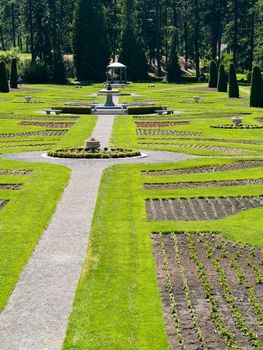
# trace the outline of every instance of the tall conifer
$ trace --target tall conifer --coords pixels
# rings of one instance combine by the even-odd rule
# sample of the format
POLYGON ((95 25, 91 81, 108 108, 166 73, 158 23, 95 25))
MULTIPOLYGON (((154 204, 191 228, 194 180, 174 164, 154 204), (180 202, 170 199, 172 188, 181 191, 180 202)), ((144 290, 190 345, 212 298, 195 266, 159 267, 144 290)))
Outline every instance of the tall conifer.
POLYGON ((262 108, 263 106, 263 84, 261 72, 259 66, 254 66, 252 73, 251 91, 250 98, 250 106, 253 107, 258 107, 262 108))
POLYGON ((14 57, 14 59, 12 59, 11 70, 10 83, 10 87, 13 88, 17 88, 17 82, 18 78, 17 71, 17 61, 14 57))
POLYGON ((7 74, 4 62, 0 62, 0 92, 6 93, 9 92, 9 87, 8 83, 7 74))
POLYGON ((209 88, 216 88, 217 86, 218 74, 216 61, 214 60, 213 59, 210 63, 209 72, 209 88))
POLYGON ((225 69, 223 64, 220 64, 219 70, 219 74, 217 88, 218 92, 227 92, 227 75, 226 77, 225 69))
POLYGON ((74 58, 77 74, 77 78, 80 80, 87 80, 100 82, 105 80, 105 76, 106 66, 108 65, 110 56, 108 39, 107 36, 106 23, 104 9, 101 0, 78 0, 76 6, 74 17, 73 30, 73 40, 74 58))
POLYGON ((167 67, 167 81, 170 82, 180 83, 181 81, 181 68, 178 59, 178 57, 176 49, 176 36, 174 35, 172 44, 170 56, 169 61, 167 67))
POLYGON ((235 65, 233 62, 230 64, 229 77, 229 97, 232 98, 239 98, 239 88, 237 80, 236 73, 235 65))

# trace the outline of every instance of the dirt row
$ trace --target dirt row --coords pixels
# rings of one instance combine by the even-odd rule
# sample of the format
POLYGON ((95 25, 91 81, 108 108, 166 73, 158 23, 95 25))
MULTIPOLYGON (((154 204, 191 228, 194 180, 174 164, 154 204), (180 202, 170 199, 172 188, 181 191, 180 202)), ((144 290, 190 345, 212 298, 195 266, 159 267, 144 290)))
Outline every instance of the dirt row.
POLYGON ((0 210, 4 208, 4 207, 8 202, 8 200, 0 200, 0 210))
POLYGON ((63 136, 69 131, 67 130, 45 130, 41 131, 31 132, 18 133, 0 134, 0 138, 16 138, 32 136, 63 136))
POLYGON ((242 196, 238 197, 205 197, 179 198, 161 199, 163 198, 155 199, 149 199, 145 200, 147 216, 149 221, 167 221, 165 220, 174 221, 174 220, 181 221, 214 220, 230 216, 242 211, 263 206, 263 196, 242 196))
POLYGON ((191 123, 189 121, 185 121, 177 120, 179 121, 167 122, 137 122, 135 123, 137 128, 146 127, 146 128, 153 127, 165 127, 181 125, 187 125, 191 123))
POLYGON ((139 145, 143 145, 150 146, 154 145, 161 146, 166 146, 179 148, 198 149, 210 150, 218 152, 229 153, 242 153, 246 152, 247 153, 252 153, 257 151, 252 150, 239 148, 235 147, 226 147, 214 145, 191 144, 183 144, 171 143, 151 142, 138 142, 139 145))
POLYGON ((149 136, 158 135, 170 135, 195 136, 200 136, 203 134, 200 132, 182 131, 178 131, 162 129, 136 129, 136 134, 140 136, 149 135, 149 136))
POLYGON ((247 180, 225 180, 215 181, 193 182, 187 182, 165 183, 145 183, 144 185, 144 189, 151 190, 158 190, 179 189, 185 188, 212 187, 235 186, 256 185, 262 185, 263 183, 263 179, 249 179, 247 180))
POLYGON ((24 126, 37 126, 51 128, 62 128, 64 129, 73 127, 76 124, 73 122, 49 122, 29 121, 23 121, 19 123, 19 125, 24 126))
MULTIPOLYGON (((148 138, 140 138, 140 140, 157 141, 171 141, 169 140, 176 141, 198 141, 206 142, 233 143, 238 144, 236 143, 245 144, 262 145, 263 143, 263 142, 254 140, 242 140, 222 139, 217 139, 193 138, 168 138, 170 139, 164 138, 156 138, 152 139, 148 138)), ((155 134, 150 132, 149 134, 145 133, 144 135, 155 135, 155 134)), ((163 135, 172 135, 171 133, 167 133, 167 134, 164 133, 163 135)), ((185 132, 185 136, 188 136, 187 133, 188 132, 185 132)), ((145 130, 143 129, 138 129, 141 130, 145 130)), ((140 134, 143 135, 143 132, 140 134)), ((163 131, 167 131, 166 130, 163 130, 163 131)), ((182 134, 180 135, 183 135, 183 131, 182 134)), ((171 130, 167 130, 168 131, 170 131, 171 130)), ((157 132, 156 135, 158 135, 157 132)), ((174 136, 176 134, 175 132, 174 136)), ((151 130, 153 129, 148 129, 151 130)), ((179 136, 179 131, 178 134, 179 136)))
MULTIPOLYGON (((263 297, 262 284, 258 284, 252 267, 248 265, 247 259, 252 247, 230 243, 217 235, 210 234, 204 235, 192 233, 189 239, 190 234, 153 234, 153 249, 156 263, 157 273, 167 331, 170 342, 171 350, 184 349, 190 350, 199 349, 211 349, 220 350, 232 348, 248 350, 262 347, 263 329, 259 314, 253 308, 253 303, 249 297, 249 292, 253 291, 257 302, 262 305, 263 297), (231 300, 227 296, 218 271, 214 263, 216 259, 221 266, 226 276, 225 283, 233 296, 231 300), (244 279, 241 284, 232 262, 233 258, 244 274, 244 279), (236 259, 235 255, 239 248, 242 252, 236 259), (256 343, 252 338, 253 333, 256 338, 256 343), (200 274, 200 264, 203 270, 200 274)), ((258 255, 262 255, 262 250, 252 248, 255 252, 252 265, 258 262, 258 255)))
POLYGON ((19 190, 23 187, 22 186, 21 184, 0 184, 0 190, 19 190))
POLYGON ((0 175, 31 175, 32 171, 33 170, 16 170, 4 169, 0 169, 0 175))
POLYGON ((217 165, 212 165, 195 167, 182 169, 157 170, 152 170, 142 171, 142 175, 151 175, 149 176, 158 175, 158 176, 162 175, 167 176, 165 175, 187 174, 205 173, 226 171, 237 170, 253 168, 259 167, 263 167, 263 161, 257 160, 241 160, 229 164, 217 165))

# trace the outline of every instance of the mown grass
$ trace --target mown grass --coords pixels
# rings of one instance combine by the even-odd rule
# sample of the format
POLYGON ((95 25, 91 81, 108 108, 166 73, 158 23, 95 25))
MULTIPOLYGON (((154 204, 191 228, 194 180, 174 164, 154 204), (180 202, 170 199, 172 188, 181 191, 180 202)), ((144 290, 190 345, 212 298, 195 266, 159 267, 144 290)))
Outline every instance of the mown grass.
MULTIPOLYGON (((141 170, 168 169, 215 164, 224 164, 232 160, 206 159, 195 159, 182 162, 162 165, 137 165, 115 166, 105 171, 100 191, 93 222, 87 258, 83 268, 77 291, 66 337, 63 349, 157 349, 168 349, 160 301, 156 279, 155 265, 153 258, 151 236, 152 232, 197 231, 219 232, 226 238, 256 246, 263 247, 262 229, 263 225, 263 208, 248 210, 223 219, 197 222, 151 222, 147 221, 145 207, 145 199, 187 196, 223 196, 256 195, 263 194, 263 186, 253 186, 187 189, 180 189, 172 191, 149 191, 143 189, 143 183, 163 179, 158 176, 141 176, 141 170)), ((262 169, 253 169, 214 173, 170 176, 172 181, 202 181, 262 177, 262 169)), ((164 183, 168 176, 163 178, 164 183)))
POLYGON ((71 172, 68 168, 46 164, 30 164, 26 163, 9 161, 0 159, 0 169, 27 170, 32 170, 31 175, 0 175, 0 183, 20 183, 24 185, 20 191, 12 191, 0 190, 0 199, 9 200, 8 204, 0 211, 0 310, 3 309, 13 289, 20 274, 23 270, 37 243, 52 216, 56 206, 67 183, 71 172))

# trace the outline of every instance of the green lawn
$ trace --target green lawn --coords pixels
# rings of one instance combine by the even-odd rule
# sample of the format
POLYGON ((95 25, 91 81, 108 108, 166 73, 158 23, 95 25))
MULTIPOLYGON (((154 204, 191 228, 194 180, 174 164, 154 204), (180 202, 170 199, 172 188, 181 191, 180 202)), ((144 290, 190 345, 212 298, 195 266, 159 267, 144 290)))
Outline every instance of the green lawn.
MULTIPOLYGON (((218 232, 228 239, 258 246, 263 247, 262 231, 263 223, 262 208, 242 212, 224 219, 195 222, 170 221, 166 222, 151 222, 147 221, 145 209, 145 199, 153 198, 201 196, 256 195, 263 194, 263 186, 253 186, 189 189, 169 191, 147 191, 142 189, 143 183, 162 179, 157 176, 152 177, 140 175, 142 170, 169 169, 215 164, 224 164, 227 160, 209 159, 196 159, 174 164, 158 165, 115 166, 105 171, 94 216, 86 262, 83 268, 63 349, 164 349, 168 349, 156 279, 155 265, 153 260, 151 236, 153 232, 195 231, 218 232)), ((187 175, 180 175, 169 177, 170 181, 206 181, 213 180, 255 178, 262 176, 262 168, 248 170, 210 173, 205 176, 201 174, 187 175)), ((162 180, 167 181, 168 176, 162 180)))

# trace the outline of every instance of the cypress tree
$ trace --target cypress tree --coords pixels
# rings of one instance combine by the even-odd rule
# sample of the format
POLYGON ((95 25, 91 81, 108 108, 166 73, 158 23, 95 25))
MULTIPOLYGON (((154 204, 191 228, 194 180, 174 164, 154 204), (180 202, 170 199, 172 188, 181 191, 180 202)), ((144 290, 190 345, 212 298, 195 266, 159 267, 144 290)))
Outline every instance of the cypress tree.
POLYGON ((55 83, 61 84, 66 82, 66 70, 65 65, 63 60, 63 56, 60 50, 59 50, 55 52, 54 51, 53 62, 53 71, 52 81, 55 83))
POLYGON ((11 88, 15 88, 16 90, 17 86, 17 81, 18 77, 17 72, 17 61, 14 57, 14 59, 12 59, 11 70, 10 82, 10 86, 11 88))
POLYGON ((229 77, 229 97, 232 98, 239 98, 239 88, 237 80, 236 73, 235 64, 233 63, 230 64, 229 77))
POLYGON ((6 93, 9 92, 9 87, 8 83, 7 74, 4 62, 0 62, 0 92, 6 93))
POLYGON ((106 22, 104 8, 101 0, 78 0, 76 4, 76 9, 74 14, 73 31, 73 42, 74 58, 77 74, 77 78, 80 80, 87 80, 101 82, 105 80, 105 71, 109 61, 110 54, 106 26, 106 22))
POLYGON ((169 62, 167 66, 167 81, 170 82, 180 83, 181 81, 181 68, 178 60, 178 56, 176 50, 176 39, 174 35, 172 46, 169 62))
POLYGON ((217 86, 218 74, 216 61, 214 60, 213 59, 210 63, 209 72, 209 88, 216 88, 217 86))
POLYGON ((148 75, 148 67, 144 49, 142 41, 136 33, 134 28, 135 28, 134 21, 135 23, 134 12, 135 14, 134 4, 133 0, 126 0, 124 4, 123 16, 124 22, 124 27, 121 40, 121 45, 119 57, 119 61, 127 66, 127 75, 129 80, 135 81, 147 79, 148 75))
POLYGON ((253 107, 258 107, 263 108, 263 83, 260 68, 259 66, 254 66, 252 73, 251 91, 250 98, 250 106, 253 107))
POLYGON ((227 92, 227 79, 224 66, 223 64, 220 64, 219 70, 219 74, 217 88, 218 92, 227 92))

